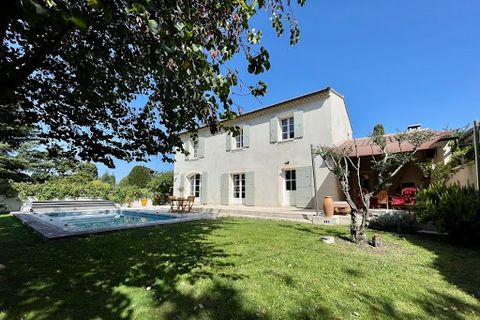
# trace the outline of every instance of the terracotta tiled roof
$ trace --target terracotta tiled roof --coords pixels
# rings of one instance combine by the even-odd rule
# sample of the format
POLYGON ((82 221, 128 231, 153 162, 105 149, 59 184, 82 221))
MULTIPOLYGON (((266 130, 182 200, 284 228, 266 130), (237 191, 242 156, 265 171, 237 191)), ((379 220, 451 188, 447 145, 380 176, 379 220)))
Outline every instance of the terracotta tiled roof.
MULTIPOLYGON (((352 139, 344 142, 340 147, 353 147, 356 143, 357 149, 356 153, 354 148, 352 148, 352 156, 356 155, 361 156, 366 156, 377 155, 381 154, 380 148, 373 142, 371 137, 364 137, 362 138, 352 139)), ((403 142, 400 146, 396 138, 396 134, 386 134, 385 136, 387 143, 386 150, 390 153, 407 152, 413 150, 413 146, 407 142, 403 142)), ((433 136, 428 141, 424 143, 420 146, 419 150, 426 150, 435 148, 439 142, 448 140, 452 138, 453 134, 451 131, 433 131, 433 136)))

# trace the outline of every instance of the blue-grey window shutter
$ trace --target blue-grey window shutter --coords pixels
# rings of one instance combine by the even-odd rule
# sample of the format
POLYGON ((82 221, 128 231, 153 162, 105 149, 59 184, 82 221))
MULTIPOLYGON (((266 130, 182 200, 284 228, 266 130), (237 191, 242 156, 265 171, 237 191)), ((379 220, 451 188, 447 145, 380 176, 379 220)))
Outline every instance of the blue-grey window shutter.
POLYGON ((205 156, 205 138, 203 137, 199 137, 198 146, 198 157, 200 158, 204 158, 205 156))
POLYGON ((250 126, 248 125, 244 125, 243 128, 243 140, 244 148, 248 148, 250 146, 249 141, 249 130, 250 126))
POLYGON ((226 133, 226 151, 230 151, 231 149, 232 140, 232 136, 228 133, 226 133))
POLYGON ((295 138, 299 138, 303 137, 303 111, 295 111, 294 114, 294 136, 295 138))
POLYGON ((207 172, 203 172, 201 176, 201 202, 202 204, 206 204, 207 202, 207 185, 208 187, 207 178, 207 172))
POLYGON ((255 204, 255 184, 254 173, 253 171, 251 172, 246 172, 245 175, 245 205, 254 206, 255 204))
POLYGON ((221 174, 220 179, 220 203, 223 205, 228 205, 229 203, 229 175, 225 173, 226 174, 221 174))
POLYGON ((191 140, 187 140, 184 145, 184 149, 190 154, 186 155, 185 156, 185 160, 189 160, 191 159, 193 155, 192 153, 192 149, 191 140))
POLYGON ((185 191, 185 176, 186 175, 182 174, 180 176, 180 195, 183 196, 185 191))
POLYGON ((270 120, 270 143, 274 143, 277 142, 278 138, 278 119, 279 118, 275 117, 270 120))
POLYGON ((295 169, 296 171, 296 207, 301 208, 312 208, 314 203, 313 202, 313 182, 312 167, 300 167, 295 169))

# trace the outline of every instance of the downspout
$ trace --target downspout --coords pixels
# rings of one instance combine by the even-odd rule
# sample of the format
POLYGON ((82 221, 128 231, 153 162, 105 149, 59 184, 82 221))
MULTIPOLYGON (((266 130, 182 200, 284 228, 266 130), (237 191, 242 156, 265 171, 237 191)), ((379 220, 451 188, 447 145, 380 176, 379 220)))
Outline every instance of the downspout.
POLYGON ((473 137, 475 160, 476 185, 478 191, 479 189, 480 191, 480 124, 478 121, 474 121, 473 126, 473 137))
POLYGON ((314 195, 315 203, 315 207, 316 215, 318 216, 319 214, 317 196, 317 184, 315 166, 314 159, 313 144, 310 145, 311 149, 311 158, 313 175, 314 195))

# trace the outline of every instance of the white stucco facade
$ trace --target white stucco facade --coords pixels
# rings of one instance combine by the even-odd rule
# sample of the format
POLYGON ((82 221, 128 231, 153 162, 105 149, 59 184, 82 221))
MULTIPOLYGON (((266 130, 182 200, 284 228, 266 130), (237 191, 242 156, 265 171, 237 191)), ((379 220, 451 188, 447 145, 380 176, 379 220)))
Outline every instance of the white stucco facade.
MULTIPOLYGON (((283 206, 314 207, 314 193, 310 145, 337 145, 352 137, 352 128, 343 97, 328 87, 323 90, 276 104, 238 117, 228 125, 237 125, 243 129, 243 139, 244 147, 236 148, 236 139, 223 132, 212 135, 207 128, 200 129, 194 157, 193 148, 194 143, 187 133, 182 138, 187 148, 191 152, 188 157, 178 151, 175 158, 174 175, 174 196, 197 195, 196 201, 206 204, 241 204, 255 206, 283 206), (287 132, 285 140, 285 127, 287 132)), ((341 198, 336 179, 321 162, 319 157, 315 161, 317 189, 317 197, 320 203, 325 195, 332 195, 336 200, 341 198)))

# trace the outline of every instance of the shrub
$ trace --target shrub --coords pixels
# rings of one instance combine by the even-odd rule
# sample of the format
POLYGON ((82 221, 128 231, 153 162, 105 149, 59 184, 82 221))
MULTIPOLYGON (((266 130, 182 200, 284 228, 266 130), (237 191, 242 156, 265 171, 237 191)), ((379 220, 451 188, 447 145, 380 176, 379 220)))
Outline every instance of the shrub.
POLYGON ((417 214, 423 222, 433 222, 440 230, 448 232, 453 241, 464 243, 480 243, 479 237, 480 233, 480 192, 471 187, 463 187, 456 185, 451 186, 432 186, 426 189, 420 190, 416 197, 417 201, 415 208, 417 214))
POLYGON ((18 197, 22 200, 24 200, 28 197, 35 197, 39 200, 44 200, 59 199, 83 197, 96 198, 109 198, 112 188, 110 184, 97 180, 86 181, 82 180, 73 179, 70 177, 62 177, 60 178, 53 179, 43 183, 35 183, 27 182, 15 183, 13 184, 14 188, 18 193, 18 197))
POLYGON ((165 171, 167 172, 162 172, 155 174, 153 178, 148 185, 148 189, 152 191, 153 196, 152 200, 154 205, 165 204, 168 199, 168 195, 172 193, 173 189, 173 171, 165 171))
POLYGON ((369 228, 381 231, 395 232, 402 233, 410 233, 415 232, 418 228, 418 222, 416 218, 412 214, 399 212, 389 212, 384 214, 369 222, 369 228))

